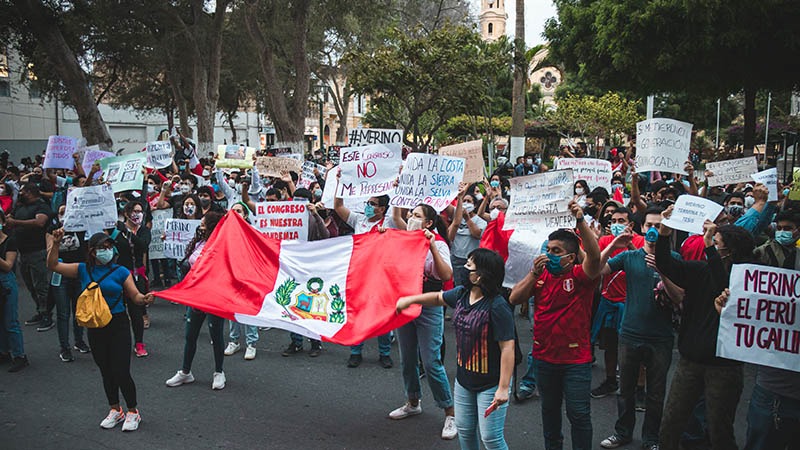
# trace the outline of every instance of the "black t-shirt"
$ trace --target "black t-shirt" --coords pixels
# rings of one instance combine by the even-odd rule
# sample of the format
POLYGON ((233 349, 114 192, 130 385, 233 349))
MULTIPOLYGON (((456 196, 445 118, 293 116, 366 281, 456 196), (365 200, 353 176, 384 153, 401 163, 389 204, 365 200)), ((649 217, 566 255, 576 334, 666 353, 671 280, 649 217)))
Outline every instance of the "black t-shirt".
POLYGON ((10 252, 16 252, 18 249, 16 240, 13 235, 7 235, 6 239, 0 244, 0 258, 5 259, 7 254, 10 252))
MULTIPOLYGON (((45 237, 47 226, 47 222, 44 226, 40 227, 30 226, 14 226, 14 235, 19 246, 20 253, 28 253, 47 249, 45 237)), ((38 214, 45 214, 50 219, 52 212, 47 203, 41 198, 30 204, 24 204, 19 201, 13 213, 13 218, 17 220, 28 220, 35 219, 38 214)))
POLYGON ((124 223, 119 222, 117 228, 118 232, 115 237, 114 244, 118 254, 117 264, 121 265, 131 270, 145 266, 144 256, 148 251, 151 240, 151 231, 144 225, 140 226, 135 234, 128 230, 124 223))
MULTIPOLYGON (((66 263, 77 263, 86 261, 88 246, 86 231, 70 232, 65 231, 59 247, 59 258, 66 263)), ((63 225, 57 217, 52 219, 47 231, 51 233, 55 230, 63 227, 63 225)))
POLYGON ((463 285, 443 293, 443 299, 448 306, 455 309, 451 320, 455 329, 457 349, 457 381, 463 387, 471 391, 480 392, 498 385, 500 377, 500 353, 499 341, 511 341, 515 339, 513 314, 510 306, 501 295, 491 298, 484 298, 472 305, 469 304, 469 290, 463 285))

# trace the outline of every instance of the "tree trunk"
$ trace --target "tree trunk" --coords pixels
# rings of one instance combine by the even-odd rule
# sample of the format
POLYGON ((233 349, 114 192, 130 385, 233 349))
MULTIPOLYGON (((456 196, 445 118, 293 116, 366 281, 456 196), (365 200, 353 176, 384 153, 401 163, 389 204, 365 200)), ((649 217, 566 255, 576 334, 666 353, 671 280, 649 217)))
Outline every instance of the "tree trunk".
POLYGON ((193 134, 193 130, 189 124, 189 114, 187 102, 180 88, 180 84, 175 75, 172 71, 167 71, 168 80, 178 112, 179 124, 181 132, 186 138, 192 138, 193 134))
POLYGON ((98 145, 103 149, 112 149, 113 142, 93 97, 86 75, 58 27, 58 21, 41 2, 32 0, 13 0, 20 14, 25 20, 42 48, 46 53, 49 61, 56 71, 68 94, 69 102, 76 110, 82 135, 86 140, 88 145, 98 145))
POLYGON ((510 152, 512 160, 524 154, 525 112, 525 90, 527 83, 527 61, 525 57, 525 31, 524 8, 524 0, 516 0, 515 40, 514 43, 514 71, 512 107, 511 148, 510 152))
POLYGON ((335 87, 333 96, 334 100, 334 104, 336 107, 339 124, 340 125, 336 133, 336 145, 345 145, 348 132, 347 122, 349 115, 349 111, 351 96, 349 81, 345 81, 342 91, 338 93, 338 83, 334 81, 334 85, 335 87))
POLYGON ((743 142, 744 148, 744 156, 753 156, 755 145, 756 112, 755 107, 756 89, 751 87, 745 87, 744 92, 745 101, 743 114, 744 116, 743 142))
POLYGON ((238 143, 238 141, 237 132, 235 127, 234 120, 236 115, 236 111, 235 110, 233 111, 229 111, 226 113, 228 122, 232 135, 232 143, 238 143))

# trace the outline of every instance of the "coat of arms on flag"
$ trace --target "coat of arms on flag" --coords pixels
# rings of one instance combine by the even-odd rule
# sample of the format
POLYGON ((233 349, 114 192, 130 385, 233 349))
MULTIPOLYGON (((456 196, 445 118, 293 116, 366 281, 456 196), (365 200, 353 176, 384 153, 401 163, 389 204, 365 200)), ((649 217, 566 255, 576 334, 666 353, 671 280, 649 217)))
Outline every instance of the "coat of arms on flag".
POLYGON ((332 285, 326 294, 324 282, 320 277, 313 277, 306 284, 306 290, 298 289, 299 285, 295 279, 291 278, 284 281, 275 292, 275 301, 285 308, 283 316, 292 320, 309 319, 325 321, 335 323, 345 323, 345 304, 338 285, 332 285))

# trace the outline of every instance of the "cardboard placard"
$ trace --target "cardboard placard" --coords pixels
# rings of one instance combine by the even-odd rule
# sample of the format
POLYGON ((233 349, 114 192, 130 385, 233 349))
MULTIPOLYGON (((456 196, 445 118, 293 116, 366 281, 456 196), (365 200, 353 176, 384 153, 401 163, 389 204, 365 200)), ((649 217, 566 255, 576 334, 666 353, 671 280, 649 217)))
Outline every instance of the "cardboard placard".
POLYGON ((287 157, 272 157, 266 156, 264 157, 257 157, 255 166, 260 176, 267 176, 280 177, 282 171, 300 173, 302 170, 302 163, 298 159, 287 157))
POLYGON ((547 231, 562 228, 575 228, 576 221, 569 210, 569 204, 573 197, 573 188, 574 182, 573 173, 571 169, 546 172, 527 176, 511 178, 511 201, 507 211, 503 230, 518 229, 541 231, 547 231))
POLYGON ((468 142, 441 147, 438 152, 439 155, 464 158, 466 161, 466 165, 463 178, 463 181, 469 183, 475 183, 483 181, 485 176, 485 165, 483 157, 483 144, 482 140, 474 140, 468 142))
POLYGON ((190 255, 186 255, 187 245, 195 235, 196 231, 202 220, 172 219, 166 219, 164 229, 165 238, 164 243, 164 257, 172 259, 182 260, 190 255))
POLYGON ((710 171, 714 176, 709 175, 707 179, 709 186, 721 186, 730 184, 747 183, 751 181, 751 175, 758 173, 757 161, 755 156, 750 157, 713 162, 706 163, 706 170, 710 171))
POLYGON ((141 152, 132 154, 100 159, 99 162, 104 173, 104 180, 112 185, 115 193, 130 190, 141 190, 144 182, 144 175, 143 171, 146 161, 146 154, 141 152))
POLYGON ((402 144, 403 140, 403 130, 399 129, 382 129, 360 128, 350 129, 348 136, 348 145, 352 147, 379 144, 386 144, 393 143, 402 144))
POLYGON ((74 187, 68 190, 65 206, 64 230, 69 232, 80 231, 97 231, 114 227, 118 219, 117 206, 112 186, 103 184, 94 186, 80 187, 74 187))
POLYGON ((362 147, 349 147, 341 149, 341 162, 340 166, 341 174, 337 189, 336 196, 341 198, 356 197, 366 197, 377 196, 391 193, 394 189, 393 185, 399 174, 399 170, 402 163, 402 149, 400 144, 378 144, 362 147))
POLYGON ((278 202, 265 202, 257 203, 254 213, 253 224, 255 228, 264 233, 270 237, 281 240, 299 240, 306 241, 308 238, 308 229, 309 213, 307 208, 308 202, 298 201, 280 201, 278 202))
POLYGON ((637 123, 636 172, 654 171, 683 174, 685 164, 689 156, 691 140, 692 124, 671 119, 661 118, 654 118, 637 123))
POLYGON ((412 153, 407 156, 397 185, 391 198, 390 206, 411 209, 422 203, 430 205, 439 213, 450 204, 458 194, 458 189, 464 175, 465 159, 455 157, 417 153, 412 153))
POLYGON ((53 135, 49 136, 43 166, 44 169, 52 168, 57 169, 73 169, 75 164, 73 156, 77 151, 78 140, 74 137, 53 135))
POLYGON ((585 180, 589 186, 590 190, 599 187, 603 187, 611 194, 612 167, 610 162, 606 160, 589 158, 559 158, 557 165, 557 169, 572 169, 575 180, 585 180))
POLYGON ((673 229, 699 234, 703 234, 703 225, 706 219, 714 221, 722 210, 723 206, 705 198, 689 195, 680 195, 674 206, 670 219, 664 219, 662 223, 673 229))

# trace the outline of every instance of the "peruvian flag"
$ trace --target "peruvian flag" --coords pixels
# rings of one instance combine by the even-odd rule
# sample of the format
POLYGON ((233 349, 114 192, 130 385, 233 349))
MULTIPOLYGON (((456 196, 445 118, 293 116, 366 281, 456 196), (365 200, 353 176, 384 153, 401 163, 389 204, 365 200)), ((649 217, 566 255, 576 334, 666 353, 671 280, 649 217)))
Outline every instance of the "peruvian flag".
POLYGON ((204 248, 201 256, 182 282, 167 290, 155 293, 159 297, 245 324, 280 328, 312 338, 343 345, 354 345, 404 325, 420 315, 420 306, 414 306, 396 315, 395 307, 398 297, 422 293, 424 259, 430 248, 422 231, 413 232, 388 230, 384 233, 371 233, 310 242, 277 240, 268 237, 249 225, 237 213, 228 213, 220 222, 204 248))

